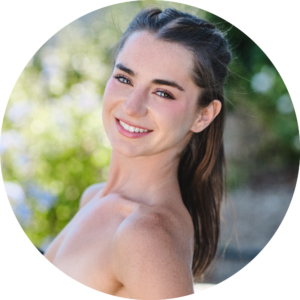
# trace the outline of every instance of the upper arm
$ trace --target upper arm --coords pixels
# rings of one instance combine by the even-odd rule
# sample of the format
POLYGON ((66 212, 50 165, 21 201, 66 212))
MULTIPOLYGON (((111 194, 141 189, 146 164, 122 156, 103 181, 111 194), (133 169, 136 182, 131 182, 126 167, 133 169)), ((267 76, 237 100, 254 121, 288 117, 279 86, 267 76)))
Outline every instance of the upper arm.
POLYGON ((116 277, 125 287, 129 294, 130 298, 141 299, 161 299, 174 298, 188 295, 193 293, 193 279, 189 257, 173 236, 163 227, 154 225, 150 226, 141 224, 135 228, 123 229, 117 234, 114 249, 114 270, 116 277))
POLYGON ((79 205, 79 209, 80 209, 85 205, 99 192, 104 188, 106 182, 102 183, 97 183, 92 185, 85 189, 85 190, 82 195, 80 199, 79 205))

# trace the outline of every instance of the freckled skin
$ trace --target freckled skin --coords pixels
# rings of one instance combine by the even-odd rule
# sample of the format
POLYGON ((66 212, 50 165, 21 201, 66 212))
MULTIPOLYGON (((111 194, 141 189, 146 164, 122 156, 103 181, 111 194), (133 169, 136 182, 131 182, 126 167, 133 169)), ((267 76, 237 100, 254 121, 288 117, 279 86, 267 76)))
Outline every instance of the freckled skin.
POLYGON ((145 32, 131 34, 117 58, 116 64, 120 63, 133 71, 135 75, 131 76, 122 70, 115 68, 107 84, 103 100, 103 123, 113 149, 107 182, 89 187, 82 196, 79 211, 48 248, 45 257, 61 270, 76 280, 99 291, 121 297, 139 299, 165 299, 183 296, 193 293, 193 283, 191 270, 193 251, 193 226, 191 218, 182 201, 177 175, 180 153, 190 138, 192 133, 201 131, 210 123, 219 111, 218 103, 204 113, 196 112, 196 102, 200 91, 191 78, 193 60, 190 52, 181 46, 157 40, 153 35, 145 32), (151 129, 151 133, 141 138, 132 139, 121 135, 116 126, 116 118, 121 118, 135 125, 151 129), (182 91, 174 87, 153 83, 153 79, 162 79, 178 83, 185 90, 182 91), (167 98, 161 89, 173 95, 174 99, 167 98), (114 76, 126 76, 127 81, 114 76))
POLYGON ((136 76, 131 76, 115 68, 112 75, 107 84, 103 100, 103 123, 108 136, 114 148, 127 155, 150 155, 175 146, 181 150, 190 137, 189 131, 197 116, 196 111, 196 103, 199 92, 199 88, 191 81, 192 65, 192 56, 186 49, 179 45, 160 41, 150 34, 146 33, 138 33, 131 36, 116 60, 116 64, 120 63, 135 71, 136 76), (120 117, 133 123, 154 130, 151 134, 142 140, 130 141, 116 134, 116 128, 112 125, 115 121, 114 117, 120 117), (155 92, 159 86, 150 83, 153 78, 168 79, 179 83, 186 91, 181 91, 173 87, 163 87, 174 95, 175 100, 166 99, 158 96, 155 92), (121 83, 112 76, 119 74, 127 75, 132 82, 133 86, 121 83), (155 47, 147 47, 155 42, 155 47))

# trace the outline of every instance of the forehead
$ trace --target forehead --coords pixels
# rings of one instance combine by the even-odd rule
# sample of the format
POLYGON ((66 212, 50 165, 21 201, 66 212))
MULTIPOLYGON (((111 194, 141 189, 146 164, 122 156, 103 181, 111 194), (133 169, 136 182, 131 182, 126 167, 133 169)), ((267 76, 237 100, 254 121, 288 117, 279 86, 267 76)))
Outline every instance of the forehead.
POLYGON ((159 78, 166 77, 169 79, 175 79, 186 82, 192 81, 193 59, 192 53, 183 46, 177 43, 173 43, 161 40, 157 38, 152 34, 146 31, 136 32, 129 36, 117 58, 116 63, 122 63, 131 69, 139 75, 138 73, 145 73, 150 76, 159 76, 159 78))

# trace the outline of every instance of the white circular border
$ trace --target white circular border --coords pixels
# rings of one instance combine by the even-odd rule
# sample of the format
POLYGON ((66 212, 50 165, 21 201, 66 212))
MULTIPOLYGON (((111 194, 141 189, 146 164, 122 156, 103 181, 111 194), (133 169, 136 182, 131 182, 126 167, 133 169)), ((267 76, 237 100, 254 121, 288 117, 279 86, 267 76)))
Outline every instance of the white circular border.
MULTIPOLYGON (((23 0, 10 0, 2 4, 0 22, 1 43, 0 54, 1 65, 0 76, 1 95, 0 110, 0 119, 2 120, 10 94, 17 80, 27 63, 39 48, 52 36, 59 30, 76 19, 99 8, 126 1, 105 1, 87 0, 83 1, 59 0, 45 1, 23 0)), ((5 299, 29 298, 34 299, 100 299, 117 299, 108 295, 97 292, 82 285, 60 272, 39 254, 26 236, 16 220, 5 194, 2 177, 0 180, 0 230, 1 234, 0 261, 0 278, 1 286, 0 295, 5 299)), ((300 65, 299 61, 298 24, 298 7, 296 1, 289 0, 282 2, 255 0, 249 1, 225 0, 191 1, 183 0, 179 2, 195 6, 215 14, 231 23, 253 39, 268 56, 274 64, 282 77, 287 87, 294 104, 299 119, 300 112, 298 94, 300 65)), ((199 294, 188 296, 189 299, 251 299, 269 299, 274 296, 278 299, 295 299, 295 295, 299 295, 298 286, 298 276, 300 265, 300 247, 298 229, 300 228, 299 179, 294 196, 285 218, 277 232, 265 248, 254 260, 238 273, 220 284, 199 294)))

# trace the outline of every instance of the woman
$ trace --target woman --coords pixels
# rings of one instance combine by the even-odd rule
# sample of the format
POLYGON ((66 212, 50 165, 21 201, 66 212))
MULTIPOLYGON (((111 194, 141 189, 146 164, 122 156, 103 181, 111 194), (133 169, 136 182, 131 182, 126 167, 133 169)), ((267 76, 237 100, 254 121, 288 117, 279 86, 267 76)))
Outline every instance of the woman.
POLYGON ((112 146, 111 162, 107 182, 89 187, 82 196, 79 211, 48 248, 44 256, 62 271, 82 283, 97 290, 116 296, 139 299, 166 299, 193 294, 193 278, 197 279, 209 265, 216 253, 219 231, 220 207, 223 194, 223 168, 224 158, 223 147, 224 107, 223 85, 227 72, 227 65, 231 58, 226 41, 220 32, 211 24, 194 16, 171 9, 148 9, 140 12, 131 23, 119 43, 112 74, 107 84, 103 99, 103 119, 104 127, 112 146))

